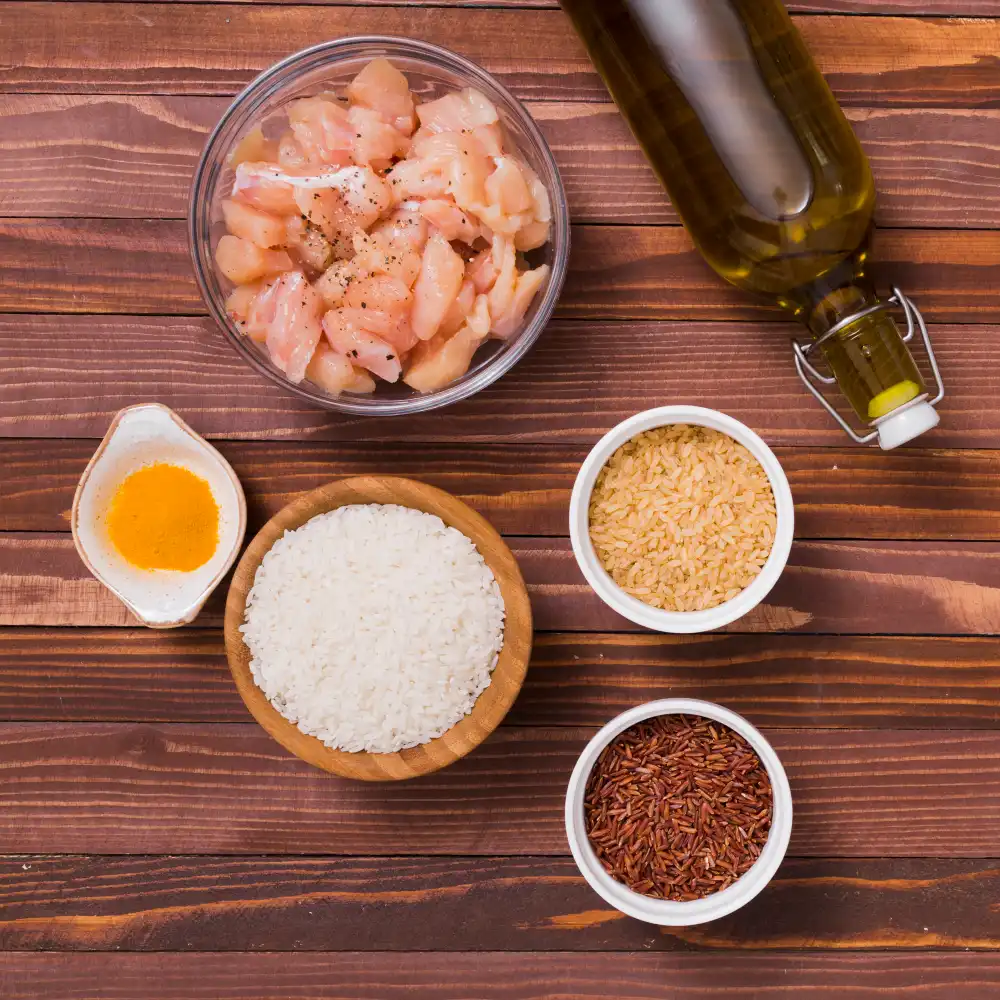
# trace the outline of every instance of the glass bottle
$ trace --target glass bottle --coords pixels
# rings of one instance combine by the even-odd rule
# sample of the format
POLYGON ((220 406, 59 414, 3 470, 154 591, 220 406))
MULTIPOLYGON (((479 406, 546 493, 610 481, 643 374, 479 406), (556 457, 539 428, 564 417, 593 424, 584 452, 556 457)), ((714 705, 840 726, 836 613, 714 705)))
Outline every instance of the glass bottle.
POLYGON ((943 389, 920 312, 897 290, 887 302, 878 297, 868 271, 875 201, 872 171, 859 142, 780 0, 561 0, 618 105, 647 154, 699 250, 718 273, 732 284, 769 298, 807 326, 812 338, 794 346, 797 370, 809 389, 857 442, 878 439, 883 448, 894 448, 936 425, 943 389), (867 431, 859 435, 836 411, 816 385, 837 383, 867 431), (933 400, 905 342, 919 327, 937 384, 933 400), (890 305, 904 308, 909 328, 904 338, 889 312, 890 305), (834 377, 824 376, 809 360, 819 352, 834 377))

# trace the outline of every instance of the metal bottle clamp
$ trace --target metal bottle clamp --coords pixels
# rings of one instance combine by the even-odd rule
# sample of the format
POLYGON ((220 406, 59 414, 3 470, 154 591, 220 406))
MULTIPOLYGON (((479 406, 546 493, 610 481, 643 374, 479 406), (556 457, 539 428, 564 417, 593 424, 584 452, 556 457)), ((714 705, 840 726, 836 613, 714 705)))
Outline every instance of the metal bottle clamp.
POLYGON ((808 360, 808 355, 826 341, 848 326, 867 316, 898 306, 903 309, 907 323, 907 333, 901 338, 905 344, 912 340, 915 330, 919 329, 938 393, 928 402, 935 407, 945 397, 945 390, 925 322, 919 310, 899 289, 894 287, 889 299, 848 316, 837 323, 816 340, 803 344, 793 341, 794 360, 798 375, 805 386, 841 427, 856 443, 867 444, 879 436, 876 429, 862 435, 855 431, 827 399, 816 383, 826 386, 837 384, 835 378, 821 374, 808 360))

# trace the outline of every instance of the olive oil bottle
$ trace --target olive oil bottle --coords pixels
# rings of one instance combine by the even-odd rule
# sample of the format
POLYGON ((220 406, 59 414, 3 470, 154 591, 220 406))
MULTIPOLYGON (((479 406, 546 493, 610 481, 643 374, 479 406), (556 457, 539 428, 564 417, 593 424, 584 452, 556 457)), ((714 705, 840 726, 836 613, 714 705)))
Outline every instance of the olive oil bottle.
POLYGON ((768 297, 804 323, 812 336, 795 347, 795 362, 806 386, 858 442, 878 439, 883 448, 893 448, 938 424, 936 404, 944 394, 924 323, 914 306, 898 291, 887 302, 879 299, 868 274, 875 196, 872 172, 859 142, 780 0, 561 0, 618 105, 647 154, 700 251, 719 274, 734 285, 768 297), (905 342, 919 326, 937 384, 933 400, 905 342), (817 386, 836 382, 866 429, 859 435, 837 412, 817 386), (891 305, 905 309, 909 330, 904 338, 888 310, 891 305), (820 353, 833 377, 824 375, 808 360, 820 353))

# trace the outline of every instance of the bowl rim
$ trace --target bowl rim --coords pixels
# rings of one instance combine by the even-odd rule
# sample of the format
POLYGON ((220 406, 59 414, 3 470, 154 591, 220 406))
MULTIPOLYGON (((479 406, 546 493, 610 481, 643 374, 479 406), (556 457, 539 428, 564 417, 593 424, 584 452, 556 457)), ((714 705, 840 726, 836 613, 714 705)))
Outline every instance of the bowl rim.
POLYGON ((763 734, 744 717, 718 704, 691 698, 666 698, 638 705, 613 718, 592 737, 576 761, 567 788, 564 813, 566 833, 574 860, 588 884, 609 904, 629 916, 661 926, 692 926, 720 918, 742 907, 759 894, 772 879, 786 854, 793 824, 793 804, 787 776, 779 757, 763 734), (611 877, 604 869, 590 844, 585 825, 584 798, 587 781, 601 751, 626 729, 649 718, 671 714, 686 714, 708 718, 727 726, 745 738, 755 751, 767 770, 773 792, 773 812, 771 828, 761 855, 750 869, 728 888, 697 900, 685 902, 655 899, 635 892, 611 877))
POLYGON ((187 229, 189 255, 201 296, 212 318, 246 362, 275 385, 318 406, 336 412, 375 417, 417 414, 434 410, 468 398, 502 377, 527 353, 549 323, 566 280, 571 244, 570 218, 565 188, 557 163, 548 142, 524 104, 491 73, 453 50, 426 41, 388 35, 354 35, 330 40, 294 52, 261 72, 235 97, 208 136, 194 173, 188 200, 187 229), (212 292, 205 272, 212 262, 202 260, 200 233, 210 222, 202 209, 209 196, 206 186, 216 146, 226 130, 250 102, 249 116, 256 110, 255 101, 274 79, 299 64, 329 53, 332 60, 339 53, 365 47, 394 50, 402 55, 442 62, 473 83, 495 90, 517 113, 519 126, 525 130, 551 174, 555 189, 549 191, 553 214, 552 246, 554 258, 547 285, 529 324, 470 379, 452 384, 436 392, 368 402, 345 395, 331 396, 311 387, 307 382, 293 383, 265 363, 234 325, 212 292))
POLYGON ((298 496, 274 515, 253 538, 236 567, 225 604, 224 637, 228 666, 240 695, 251 714, 270 736, 299 758, 331 774, 368 781, 403 780, 429 774, 460 759, 488 738, 506 715, 519 694, 527 672, 533 641, 532 613, 527 589, 513 553, 490 522, 458 497, 415 479, 385 475, 367 475, 339 478, 298 496), (434 514, 469 537, 493 572, 504 600, 505 619, 503 643, 487 689, 480 694, 472 710, 442 735, 423 744, 394 753, 350 752, 332 749, 316 737, 306 734, 277 711, 256 683, 249 668, 250 654, 239 630, 244 621, 247 596, 260 563, 277 539, 318 515, 351 503, 394 503, 434 514))
POLYGON ((675 634, 694 634, 722 627, 745 615, 763 601, 774 586, 787 564, 794 535, 794 504, 787 476, 771 448, 749 427, 725 413, 700 406, 679 404, 659 407, 640 412, 616 425, 595 444, 581 466, 572 488, 569 516, 569 526, 573 553, 584 577, 603 602, 628 620, 659 632, 675 634), (775 498, 777 521, 775 536, 769 556, 757 577, 738 596, 711 609, 688 612, 668 611, 650 606, 621 590, 600 563, 589 535, 589 501, 599 473, 613 453, 626 442, 644 431, 674 424, 695 424, 725 433, 747 448, 761 464, 767 475, 775 498))
POLYGON ((245 492, 232 466, 216 447, 193 429, 172 409, 157 401, 128 405, 114 415, 108 429, 88 463, 76 486, 70 512, 71 534, 76 551, 89 572, 116 597, 120 600, 142 625, 155 629, 168 629, 183 626, 195 620, 209 598, 232 567, 240 551, 245 535, 247 519, 247 510, 245 492), (125 593, 106 579, 94 565, 79 532, 80 505, 94 470, 124 421, 132 414, 145 410, 157 411, 177 425, 179 429, 217 462, 233 487, 237 502, 237 519, 236 536, 230 551, 217 572, 194 601, 176 619, 152 618, 144 615, 125 593))

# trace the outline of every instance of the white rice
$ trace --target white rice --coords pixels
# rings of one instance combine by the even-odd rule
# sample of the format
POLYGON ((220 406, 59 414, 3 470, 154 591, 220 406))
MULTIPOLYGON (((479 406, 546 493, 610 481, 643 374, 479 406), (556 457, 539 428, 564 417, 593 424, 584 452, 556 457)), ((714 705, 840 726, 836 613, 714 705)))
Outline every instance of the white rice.
POLYGON ((252 655, 251 669, 256 682, 281 715, 334 749, 388 753, 422 744, 442 734, 469 713, 489 682, 503 642, 504 603, 493 574, 470 539, 435 516, 397 505, 349 505, 318 516, 278 540, 263 559, 248 597, 243 637, 252 655))

